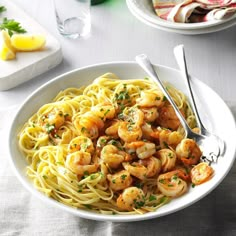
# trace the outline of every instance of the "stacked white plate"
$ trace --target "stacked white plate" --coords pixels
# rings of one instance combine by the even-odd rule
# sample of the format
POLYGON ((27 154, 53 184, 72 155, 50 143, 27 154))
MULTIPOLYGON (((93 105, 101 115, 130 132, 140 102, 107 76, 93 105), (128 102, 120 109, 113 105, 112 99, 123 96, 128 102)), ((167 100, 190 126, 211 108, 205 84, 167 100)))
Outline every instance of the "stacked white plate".
POLYGON ((127 5, 132 14, 144 23, 155 28, 162 30, 176 33, 193 35, 196 34, 202 34, 216 32, 231 27, 236 24, 236 14, 231 17, 227 19, 221 20, 216 20, 207 22, 195 23, 179 23, 167 21, 162 19, 157 16, 155 12, 152 4, 152 0, 126 0, 127 5))

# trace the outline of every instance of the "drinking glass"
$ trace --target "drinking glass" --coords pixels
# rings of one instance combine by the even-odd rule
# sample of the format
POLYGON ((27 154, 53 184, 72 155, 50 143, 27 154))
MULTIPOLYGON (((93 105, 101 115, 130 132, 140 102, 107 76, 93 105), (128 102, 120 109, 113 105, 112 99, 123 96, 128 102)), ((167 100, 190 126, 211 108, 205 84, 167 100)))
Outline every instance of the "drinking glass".
POLYGON ((57 25, 58 31, 59 29, 60 34, 66 37, 74 39, 79 37, 83 37, 88 36, 91 30, 91 16, 90 12, 91 0, 54 0, 54 6, 57 25))

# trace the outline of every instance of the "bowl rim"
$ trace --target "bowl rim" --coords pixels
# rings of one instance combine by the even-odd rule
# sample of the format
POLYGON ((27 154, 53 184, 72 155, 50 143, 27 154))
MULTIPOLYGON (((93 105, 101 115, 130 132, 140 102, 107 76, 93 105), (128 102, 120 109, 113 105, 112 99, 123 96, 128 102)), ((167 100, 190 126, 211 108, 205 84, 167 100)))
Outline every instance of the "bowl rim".
MULTIPOLYGON (((41 200, 50 206, 51 205, 74 215, 87 219, 99 221, 124 222, 140 221, 152 219, 171 214, 178 211, 183 209, 191 205, 200 200, 211 192, 220 184, 231 169, 236 157, 236 145, 234 148, 234 155, 231 160, 226 171, 215 185, 211 186, 211 188, 199 197, 186 203, 183 206, 171 209, 161 213, 157 211, 140 215, 112 215, 96 213, 91 211, 80 209, 74 208, 63 204, 49 197, 35 189, 30 181, 31 180, 26 181, 17 168, 13 160, 13 155, 11 147, 12 143, 12 138, 14 131, 14 125, 16 125, 17 116, 30 100, 33 97, 45 89, 49 85, 55 83, 64 79, 69 75, 85 70, 97 68, 111 65, 114 66, 128 65, 129 66, 139 66, 133 61, 114 61, 110 62, 106 62, 94 64, 79 68, 74 69, 66 72, 55 77, 47 82, 43 84, 29 95, 26 98, 20 106, 15 114, 13 119, 11 123, 11 127, 8 134, 8 149, 10 157, 10 164, 15 174, 24 187, 34 196, 41 200)), ((217 93, 207 85, 195 77, 190 77, 195 81, 201 85, 212 91, 215 95, 221 99, 224 104, 228 109, 230 117, 234 122, 234 130, 236 131, 236 123, 232 112, 217 93)), ((176 73, 181 73, 180 71, 170 67, 157 64, 154 64, 155 67, 163 68, 165 70, 172 71, 176 73)), ((236 132, 233 133, 234 137, 236 138, 236 132)))

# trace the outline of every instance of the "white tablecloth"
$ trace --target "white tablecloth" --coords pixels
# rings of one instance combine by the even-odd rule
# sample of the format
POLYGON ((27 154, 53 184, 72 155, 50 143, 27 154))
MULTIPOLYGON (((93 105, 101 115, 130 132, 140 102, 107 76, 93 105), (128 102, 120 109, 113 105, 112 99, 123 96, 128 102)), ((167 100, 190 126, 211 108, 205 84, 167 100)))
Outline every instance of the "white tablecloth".
MULTIPOLYGON (((41 235, 45 236, 88 235, 104 236, 117 235, 177 235, 184 236, 195 235, 199 236, 206 235, 222 235, 226 236, 231 235, 236 235, 236 166, 234 165, 230 172, 224 180, 216 189, 203 199, 191 206, 173 214, 156 219, 139 222, 123 223, 101 222, 79 218, 47 205, 43 202, 30 194, 17 179, 9 163, 9 155, 7 151, 7 141, 6 135, 10 128, 2 125, 7 123, 10 124, 9 119, 13 119, 12 118, 17 106, 14 106, 9 109, 0 111, 0 135, 1 139, 0 148, 0 235, 20 235, 24 236, 41 235)), ((236 104, 229 104, 229 105, 236 118, 236 104)))

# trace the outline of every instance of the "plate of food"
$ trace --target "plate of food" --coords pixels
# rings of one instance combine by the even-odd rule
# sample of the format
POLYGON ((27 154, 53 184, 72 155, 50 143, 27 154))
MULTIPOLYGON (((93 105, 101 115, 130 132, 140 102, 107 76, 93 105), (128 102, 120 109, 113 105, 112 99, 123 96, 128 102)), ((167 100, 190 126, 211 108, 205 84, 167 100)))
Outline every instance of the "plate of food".
MULTIPOLYGON (((132 14, 133 14, 140 19, 145 23, 159 27, 176 30, 190 30, 188 31, 201 30, 218 26, 218 27, 222 24, 230 23, 230 22, 235 20, 235 9, 231 7, 228 11, 228 16, 225 12, 226 6, 224 9, 220 9, 220 6, 214 8, 212 5, 212 9, 202 10, 199 13, 199 6, 196 6, 191 9, 191 5, 198 4, 191 1, 187 1, 186 5, 181 5, 185 1, 176 1, 165 3, 165 1, 146 0, 142 1, 132 0, 127 0, 126 3, 132 14), (192 22, 188 19, 195 19, 195 22, 192 22), (205 14, 206 12, 208 13, 208 19, 205 14), (177 9, 176 5, 179 5, 179 8, 177 9), (222 14, 218 13, 222 10, 222 14), (219 14, 217 17, 215 13, 219 14), (188 7, 185 10, 184 7, 188 7), (205 18, 201 17, 205 16, 205 18)), ((211 5, 210 1, 208 4, 211 5)))
MULTIPOLYGON (((158 87, 135 62, 111 62, 85 67, 68 72, 48 82, 28 97, 18 110, 12 124, 9 135, 9 152, 12 165, 19 180, 30 192, 46 203, 77 216, 89 219, 104 221, 124 222, 145 220, 160 217, 180 210, 196 202, 208 194, 221 183, 231 168, 235 157, 235 121, 231 112, 225 103, 213 90, 196 78, 192 78, 192 84, 201 118, 207 128, 225 141, 226 147, 224 155, 219 157, 217 162, 210 165, 205 162, 201 162, 201 149, 196 145, 186 153, 180 148, 189 144, 183 144, 185 139, 184 132, 169 103, 158 87)), ((185 93, 186 89, 180 71, 156 64, 155 69, 191 127, 197 132, 196 123, 185 93)))

